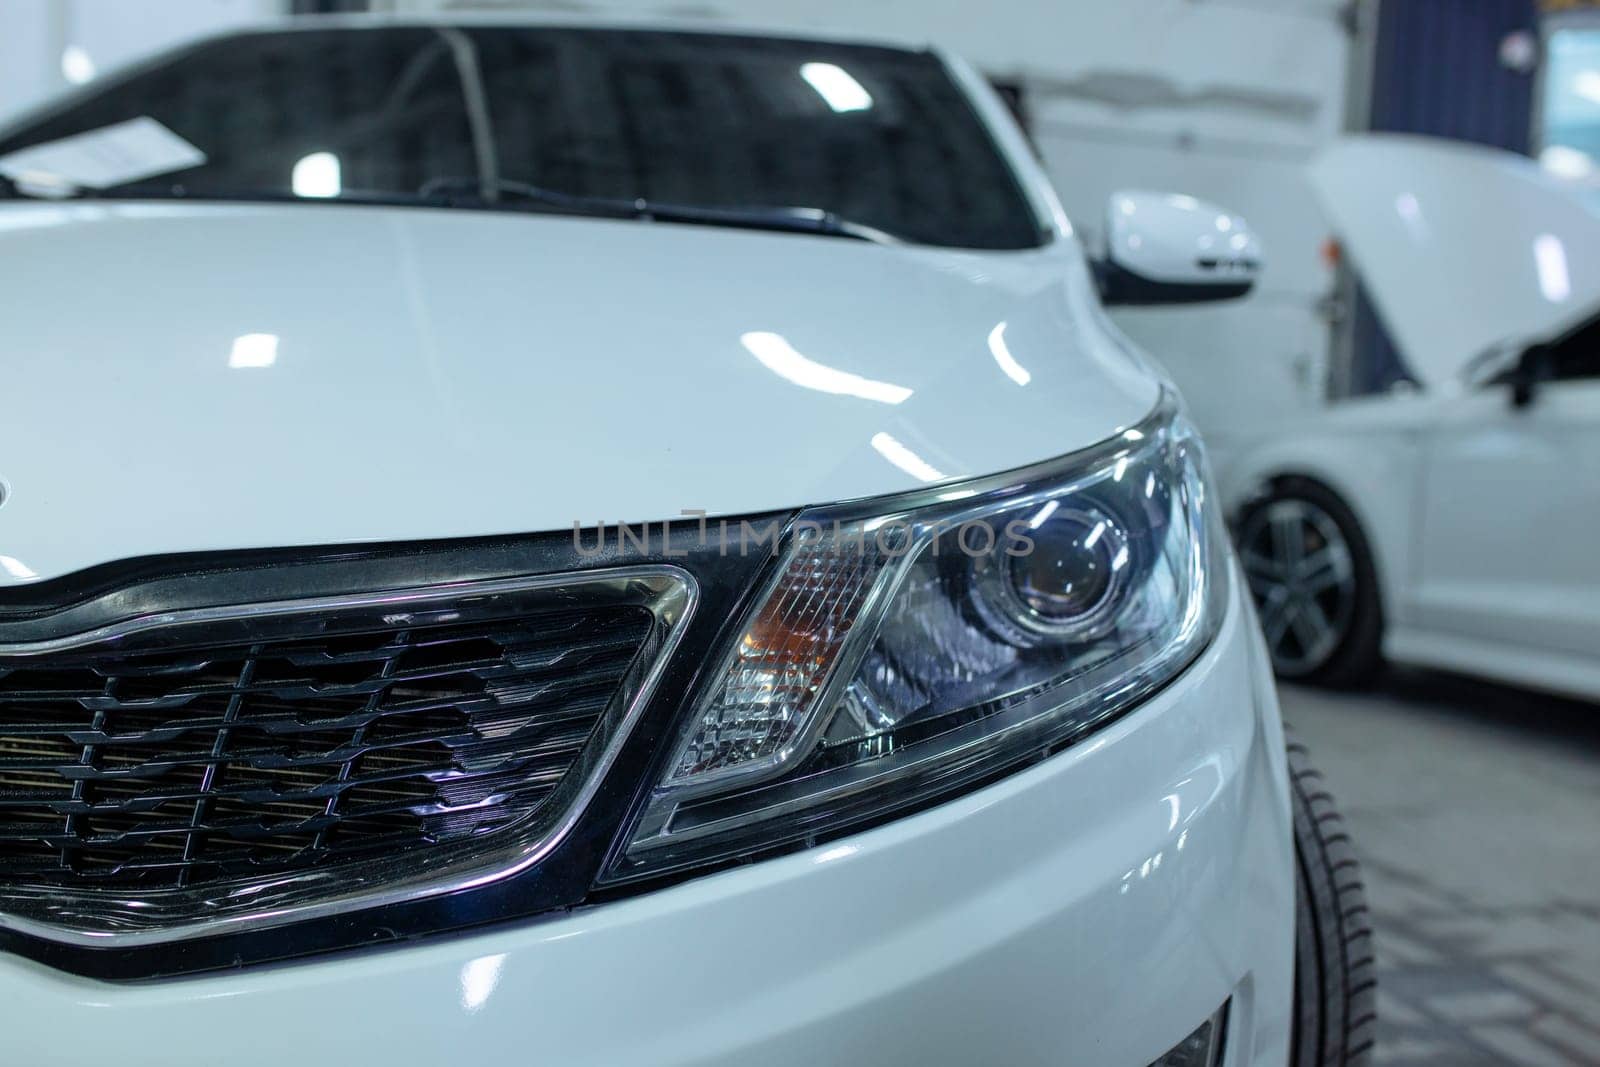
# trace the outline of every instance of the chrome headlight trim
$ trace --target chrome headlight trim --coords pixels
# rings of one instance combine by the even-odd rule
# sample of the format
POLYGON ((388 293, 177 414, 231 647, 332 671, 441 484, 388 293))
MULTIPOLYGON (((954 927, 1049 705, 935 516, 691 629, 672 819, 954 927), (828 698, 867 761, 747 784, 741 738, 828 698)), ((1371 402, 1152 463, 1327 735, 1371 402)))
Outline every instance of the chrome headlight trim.
MULTIPOLYGON (((1143 702, 1194 662, 1221 627, 1230 587, 1227 541, 1199 442, 1172 393, 1144 421, 1089 449, 1009 474, 888 498, 814 510, 799 516, 778 566, 690 707, 658 780, 613 852, 601 884, 620 884, 810 841, 972 788, 1077 739, 1143 702), (975 519, 1099 515, 1106 500, 1127 519, 1115 532, 1070 543, 1120 554, 1133 576, 1112 574, 1102 595, 1086 598, 1082 626, 1053 627, 1019 616, 1014 637, 986 634, 1001 651, 1035 659, 1032 669, 965 676, 982 687, 970 700, 925 685, 914 700, 885 710, 861 680, 869 668, 890 682, 913 674, 879 655, 895 628, 909 631, 922 617, 907 599, 915 594, 954 619, 937 547, 975 519), (869 543, 859 556, 828 548, 829 538, 859 545, 864 532, 869 543), (1099 614, 1104 597, 1122 597, 1111 619, 1099 614), (822 600, 843 606, 830 617, 810 606, 822 600), (905 796, 888 796, 893 783, 909 783, 905 796), (1056 651, 1072 658, 1048 674, 1056 651), (852 744, 862 755, 836 759, 852 744)), ((949 630, 975 625, 965 618, 940 625, 949 630)))

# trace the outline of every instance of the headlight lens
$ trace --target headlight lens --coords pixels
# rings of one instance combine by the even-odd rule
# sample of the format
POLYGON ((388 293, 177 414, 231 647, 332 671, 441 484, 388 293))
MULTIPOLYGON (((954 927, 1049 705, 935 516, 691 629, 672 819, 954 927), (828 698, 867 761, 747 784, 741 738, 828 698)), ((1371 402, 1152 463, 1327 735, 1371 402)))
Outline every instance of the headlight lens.
POLYGON ((1198 440, 1169 401, 1146 423, 1097 448, 984 491, 955 487, 927 503, 884 515, 830 509, 801 515, 774 576, 678 736, 666 769, 604 878, 608 883, 651 876, 826 834, 978 784, 1023 761, 1042 757, 1142 700, 1189 664, 1215 633, 1224 611, 1226 551, 1198 440))

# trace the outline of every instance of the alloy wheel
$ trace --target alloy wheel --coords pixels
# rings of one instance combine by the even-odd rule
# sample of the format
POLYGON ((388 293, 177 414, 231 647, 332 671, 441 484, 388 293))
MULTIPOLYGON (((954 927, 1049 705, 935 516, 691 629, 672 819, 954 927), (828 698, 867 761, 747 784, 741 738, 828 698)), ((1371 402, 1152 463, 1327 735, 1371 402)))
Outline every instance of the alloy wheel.
POLYGON ((1276 499, 1251 512, 1239 532, 1239 556, 1255 601, 1275 669, 1284 677, 1304 677, 1325 666, 1343 644, 1355 613, 1357 584, 1353 558, 1348 541, 1333 517, 1320 507, 1302 498, 1276 499))

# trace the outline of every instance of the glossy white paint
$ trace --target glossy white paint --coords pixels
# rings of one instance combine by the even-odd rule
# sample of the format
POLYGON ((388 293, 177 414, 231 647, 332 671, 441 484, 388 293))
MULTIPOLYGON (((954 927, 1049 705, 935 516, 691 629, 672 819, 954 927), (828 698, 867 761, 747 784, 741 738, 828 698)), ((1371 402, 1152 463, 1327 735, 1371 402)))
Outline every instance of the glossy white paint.
POLYGON ((1526 157, 1465 143, 1398 135, 1368 135, 1344 139, 1325 150, 1311 166, 1311 180, 1337 232, 1414 374, 1434 387, 1455 380, 1471 362, 1498 347, 1551 339, 1593 314, 1600 301, 1600 207, 1526 157))
POLYGON ((1327 413, 1261 434, 1220 439, 1212 450, 1225 503, 1232 514, 1281 474, 1312 477, 1333 489, 1354 510, 1374 551, 1385 611, 1385 654, 1394 661, 1459 671, 1600 701, 1600 573, 1593 564, 1593 530, 1600 527, 1600 439, 1600 382, 1567 382, 1545 385, 1530 410, 1514 409, 1507 385, 1376 397, 1334 406, 1327 413))
POLYGON ((74 1058, 139 1067, 215 1063, 220 1052, 237 1067, 362 1063, 718 1064, 950 1063, 1142 1065, 1160 1055, 1232 995, 1229 1067, 1282 1067, 1287 1052, 1292 981, 1292 856, 1282 737, 1263 652, 1240 595, 1219 640, 1190 672, 1140 710, 1086 743, 996 785, 918 815, 812 850, 554 920, 389 950, 191 980, 112 985, 65 976, 14 958, 0 958, 0 996, 7 1005, 6 1050, 17 1063, 50 1063, 70 1025, 74 1058))
POLYGON ((1385 611, 1385 652, 1392 658, 1600 700, 1600 568, 1595 567, 1593 534, 1600 517, 1600 380, 1546 382, 1526 410, 1512 406, 1509 388, 1461 373, 1492 342, 1511 340, 1508 356, 1531 340, 1549 339, 1600 310, 1600 256, 1588 235, 1596 221, 1561 188, 1501 153, 1394 138, 1370 138, 1334 151, 1318 179, 1333 212, 1363 236, 1351 247, 1380 306, 1406 309, 1391 319, 1409 360, 1419 334, 1437 385, 1423 392, 1404 392, 1347 403, 1263 434, 1212 440, 1224 497, 1233 512, 1280 474, 1310 476, 1334 489, 1356 513, 1375 553, 1385 611), (1562 219, 1561 244, 1585 246, 1568 256, 1567 299, 1546 302, 1538 278, 1539 234, 1562 219), (1409 190, 1453 190, 1442 198, 1417 196, 1412 237, 1383 235, 1403 224, 1362 219, 1361 212, 1394 207, 1409 190), (1445 342, 1474 346, 1453 361, 1446 359, 1445 342), (1465 234, 1467 204, 1485 225, 1465 234), (1434 314, 1435 334, 1428 334, 1424 311, 1434 314))
MULTIPOLYGON (((565 528, 571 524, 791 508, 1002 470, 1093 444, 1143 417, 1155 403, 1161 375, 1105 318, 1058 200, 999 102, 969 66, 950 61, 1058 240, 1036 253, 976 254, 656 224, 336 206, 0 204, 0 252, 30 269, 12 280, 0 334, 9 416, 0 423, 0 474, 13 492, 0 511, 1 583, 53 577, 102 561, 165 551, 411 539, 565 528)), ((0 956, 9 1055, 24 1063, 48 1060, 70 1028, 76 1056, 135 1064, 324 1062, 781 1063, 874 1062, 1149 1063, 1231 997, 1228 1067, 1279 1067, 1289 1043, 1294 937, 1291 833, 1281 725, 1256 626, 1236 580, 1228 622, 1200 661, 1150 702, 1089 741, 975 794, 819 848, 563 917, 405 947, 176 981, 111 986, 0 956)))
POLYGON ((1069 237, 1037 252, 981 254, 701 227, 507 214, 329 205, 248 206, 0 202, 0 255, 28 268, 11 274, 0 342, 8 417, 0 422, 0 473, 11 493, 0 509, 0 550, 42 580, 113 559, 177 551, 417 539, 571 528, 573 523, 674 519, 685 508, 732 515, 852 498, 1017 467, 1094 443, 1147 414, 1158 388, 1143 364, 1100 329, 1082 256, 1069 237), (990 340, 1001 329, 1013 365, 997 365, 990 340), (918 463, 898 462, 873 443, 887 437, 918 463))
POLYGON ((1260 272, 1262 252, 1259 240, 1242 217, 1185 194, 1124 190, 1112 194, 1107 205, 1106 232, 1106 255, 1111 261, 1146 280, 1190 286, 1236 285, 1242 282, 1254 283, 1260 272))
POLYGON ((1297 416, 1294 421, 1263 432, 1217 437, 1208 441, 1225 507, 1233 516, 1276 477, 1289 474, 1310 477, 1333 488, 1352 509, 1373 546, 1388 627, 1407 627, 1412 620, 1408 577, 1416 569, 1413 511, 1421 479, 1421 429, 1438 400, 1411 393, 1343 402, 1311 418, 1297 416))
MULTIPOLYGON (((1419 565, 1415 573, 1415 627, 1424 633, 1448 635, 1467 645, 1520 649, 1571 662, 1590 680, 1579 689, 1600 699, 1600 568, 1596 562, 1595 531, 1600 530, 1600 380, 1553 382, 1541 388, 1529 409, 1515 409, 1508 401, 1508 386, 1480 388, 1442 402, 1423 440, 1423 479, 1416 537, 1419 565)), ((1572 686, 1541 681, 1546 671, 1529 662, 1526 674, 1510 664, 1499 669, 1519 681, 1559 689, 1572 686)))

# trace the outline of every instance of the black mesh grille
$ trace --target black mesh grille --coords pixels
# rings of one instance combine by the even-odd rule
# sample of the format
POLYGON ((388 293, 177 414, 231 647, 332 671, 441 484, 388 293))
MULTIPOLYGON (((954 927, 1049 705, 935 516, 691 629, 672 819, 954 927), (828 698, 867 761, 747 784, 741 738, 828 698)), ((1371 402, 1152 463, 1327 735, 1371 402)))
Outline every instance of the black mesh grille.
POLYGON ((192 887, 279 872, 293 872, 491 835, 533 815, 572 767, 649 635, 653 617, 642 607, 616 606, 465 624, 401 625, 334 635, 314 619, 270 639, 211 646, 195 642, 148 652, 102 645, 30 659, 0 657, 0 882, 71 887, 192 887))

